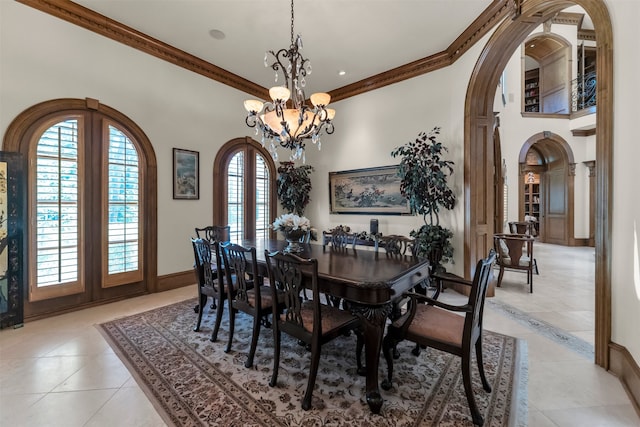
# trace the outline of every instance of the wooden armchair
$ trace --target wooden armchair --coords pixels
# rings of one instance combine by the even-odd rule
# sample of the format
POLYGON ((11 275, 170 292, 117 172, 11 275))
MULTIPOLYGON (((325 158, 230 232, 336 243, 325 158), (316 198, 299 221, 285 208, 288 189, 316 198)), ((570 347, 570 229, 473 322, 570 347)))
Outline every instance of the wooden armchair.
POLYGON ((272 293, 272 299, 276 300, 280 292, 284 292, 284 300, 283 309, 279 310, 277 306, 273 304, 274 366, 270 386, 274 387, 277 383, 280 355, 281 333, 285 332, 311 347, 311 360, 310 369, 306 391, 302 400, 302 408, 306 410, 310 409, 313 390, 320 361, 321 346, 326 343, 360 326, 359 319, 347 311, 321 303, 319 294, 318 281, 318 265, 315 259, 303 259, 295 255, 278 252, 271 253, 265 251, 269 281, 272 293), (311 300, 305 300, 300 296, 306 281, 309 281, 313 295, 311 300))
POLYGON ((527 282, 530 286, 530 292, 533 292, 533 273, 537 268, 537 264, 534 260, 533 253, 533 245, 534 239, 532 236, 519 234, 494 234, 494 248, 497 255, 497 264, 500 268, 497 284, 500 288, 505 269, 523 271, 527 273, 527 282))
POLYGON ((197 321, 194 331, 198 332, 200 329, 203 312, 209 297, 213 299, 214 303, 211 307, 216 309, 216 316, 215 325, 210 340, 216 341, 223 314, 224 305, 224 301, 227 297, 228 291, 225 285, 225 279, 223 274, 214 273, 212 251, 217 261, 217 265, 222 265, 219 242, 214 241, 213 248, 206 239, 192 239, 192 244, 194 252, 195 266, 198 278, 198 299, 199 307, 197 321))
MULTIPOLYGON (((491 271, 496 258, 495 252, 491 250, 488 257, 478 262, 472 283, 459 277, 456 282, 471 288, 467 304, 460 306, 450 305, 416 293, 405 294, 411 298, 408 311, 401 317, 389 325, 387 334, 383 341, 383 352, 388 366, 388 376, 382 383, 382 389, 389 390, 392 386, 393 362, 393 349, 399 341, 408 340, 414 342, 419 346, 427 346, 462 357, 461 365, 464 388, 474 424, 481 426, 484 421, 475 401, 471 381, 471 371, 472 351, 475 351, 480 376, 484 390, 490 392, 491 388, 486 378, 483 365, 482 342, 482 329, 483 309, 491 271), (457 314, 462 312, 464 316, 457 314)), ((447 274, 446 281, 454 281, 453 275, 447 274)))

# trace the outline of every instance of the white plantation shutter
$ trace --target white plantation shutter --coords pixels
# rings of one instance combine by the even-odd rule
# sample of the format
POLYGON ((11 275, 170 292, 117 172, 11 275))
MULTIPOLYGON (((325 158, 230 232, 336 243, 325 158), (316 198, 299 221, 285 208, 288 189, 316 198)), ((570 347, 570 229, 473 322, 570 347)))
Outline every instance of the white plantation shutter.
POLYGON ((239 152, 234 154, 229 164, 227 172, 227 193, 228 197, 227 204, 227 222, 230 226, 231 236, 231 241, 240 242, 244 237, 244 152, 239 152))
POLYGON ((31 205, 31 221, 35 231, 31 246, 35 267, 31 272, 30 300, 46 299, 52 292, 73 293, 83 291, 82 278, 83 260, 81 248, 81 226, 80 215, 83 209, 81 177, 83 168, 81 139, 79 133, 79 120, 71 119, 54 124, 44 131, 37 142, 35 160, 35 172, 32 183, 34 201, 31 205))
POLYGON ((103 266, 103 280, 104 286, 111 286, 142 279, 142 275, 140 246, 140 221, 141 217, 140 206, 140 178, 138 153, 132 141, 120 130, 109 124, 108 129, 107 160, 106 175, 104 180, 106 188, 105 213, 104 223, 106 228, 105 250, 106 254, 106 262, 103 266))
POLYGON ((269 204, 270 196, 269 192, 270 186, 270 179, 268 167, 264 159, 260 154, 256 154, 256 168, 255 172, 256 180, 256 239, 265 239, 269 237, 270 214, 269 209, 269 204))

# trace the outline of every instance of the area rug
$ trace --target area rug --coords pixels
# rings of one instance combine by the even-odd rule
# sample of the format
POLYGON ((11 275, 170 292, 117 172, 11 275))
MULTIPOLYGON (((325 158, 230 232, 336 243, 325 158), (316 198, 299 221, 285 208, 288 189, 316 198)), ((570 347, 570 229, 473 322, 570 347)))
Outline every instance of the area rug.
MULTIPOLYGON (((112 347, 126 365, 168 425, 189 426, 473 426, 461 379, 460 358, 432 349, 424 349, 418 357, 411 354, 411 343, 402 343, 397 347, 402 357, 394 362, 394 387, 388 391, 380 390, 385 402, 379 415, 371 413, 364 397, 365 378, 357 375, 355 367, 355 336, 343 336, 324 346, 310 411, 301 410, 300 403, 306 386, 310 352, 283 333, 281 362, 277 387, 268 386, 272 370, 273 337, 271 329, 262 328, 253 369, 244 368, 251 331, 250 317, 241 314, 237 316, 233 347, 231 353, 225 353, 228 326, 226 314, 216 343, 209 342, 214 317, 206 307, 200 332, 192 331, 196 317, 193 299, 101 324, 99 328, 112 347)), ((515 338, 486 331, 483 342, 485 370, 493 392, 487 393, 483 390, 474 360, 473 383, 476 399, 485 420, 485 426, 525 426, 527 421, 526 381, 527 377, 526 343, 515 338)), ((381 358, 380 380, 386 375, 386 363, 381 358)))

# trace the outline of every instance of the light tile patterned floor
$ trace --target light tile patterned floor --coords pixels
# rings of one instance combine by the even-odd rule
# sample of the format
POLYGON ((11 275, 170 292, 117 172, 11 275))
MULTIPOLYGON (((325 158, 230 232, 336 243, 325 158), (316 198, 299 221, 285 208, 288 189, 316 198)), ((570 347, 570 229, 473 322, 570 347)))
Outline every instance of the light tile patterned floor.
MULTIPOLYGON (((485 311, 485 328, 527 339, 529 366, 528 392, 529 400, 529 425, 533 427, 563 426, 639 426, 640 420, 618 380, 594 364, 584 350, 593 344, 594 315, 593 248, 570 248, 536 243, 535 252, 541 274, 534 277, 534 293, 529 295, 525 274, 517 272, 506 272, 503 285, 485 311), (579 341, 550 338, 549 331, 563 330, 553 337, 569 334, 579 341), (510 312, 503 307, 514 307, 510 312), (537 321, 527 321, 531 316, 537 321)), ((0 426, 161 426, 165 425, 134 380, 93 325, 115 318, 161 306, 195 296, 195 286, 182 289, 141 297, 28 323, 23 328, 0 330, 0 426)), ((462 297, 447 291, 442 296, 454 302, 462 297)))

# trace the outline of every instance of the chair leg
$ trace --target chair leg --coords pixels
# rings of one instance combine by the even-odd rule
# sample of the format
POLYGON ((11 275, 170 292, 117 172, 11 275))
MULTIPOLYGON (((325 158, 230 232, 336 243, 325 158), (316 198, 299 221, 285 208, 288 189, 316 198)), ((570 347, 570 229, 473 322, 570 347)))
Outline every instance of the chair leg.
POLYGON ((225 350, 225 353, 229 353, 231 350, 231 348, 233 340, 235 325, 235 315, 237 311, 233 306, 233 304, 231 300, 229 300, 229 333, 227 345, 225 350))
POLYGON ((245 368, 249 368, 253 366, 253 362, 257 346, 257 343, 260 331, 261 324, 261 320, 262 316, 259 315, 261 314, 258 310, 254 315, 252 338, 249 352, 247 360, 245 364, 245 368))
POLYGON ((497 285, 495 286, 500 287, 501 285, 502 279, 504 274, 504 270, 503 266, 500 266, 499 277, 498 275, 497 285))
POLYGON ((533 261, 535 272, 536 275, 539 275, 539 272, 537 264, 537 260, 535 258, 533 261))
POLYGON ((361 376, 366 376, 366 366, 362 366, 362 353, 364 346, 364 338, 361 330, 357 329, 355 332, 357 338, 356 347, 356 356, 357 374, 361 376))
POLYGON ((311 402, 314 385, 316 380, 320 357, 321 347, 320 342, 316 342, 312 344, 311 364, 306 391, 302 403, 302 409, 306 411, 311 408, 311 402))
POLYGON ((463 381, 465 392, 472 417, 474 425, 481 426, 483 425, 484 421, 480 412, 477 407, 473 394, 471 379, 471 359, 470 348, 468 354, 463 354, 461 362, 463 381))
POLYGON ((200 294, 199 299, 199 306, 195 306, 197 307, 197 311, 196 311, 198 315, 197 320, 197 322, 193 330, 197 333, 200 329, 203 312, 207 301, 207 296, 203 294, 200 294))
POLYGON ((476 354, 476 358, 481 379, 483 388, 486 392, 491 392, 491 387, 489 383, 486 378, 483 361, 482 344, 482 335, 481 333, 476 342, 475 346, 476 354))
POLYGON ((270 387, 274 387, 277 383, 278 369, 279 368, 280 350, 281 333, 279 330, 277 325, 278 321, 277 320, 273 322, 274 351, 273 364, 272 376, 269 383, 270 387))
POLYGON ((217 341, 217 337, 221 323, 223 314, 224 302, 225 301, 219 301, 218 307, 216 311, 216 318, 214 328, 211 336, 210 341, 214 342, 217 341))
POLYGON ((387 378, 382 381, 381 385, 382 389, 386 390, 390 390, 392 387, 393 363, 393 353, 396 343, 388 333, 383 340, 383 352, 387 365, 387 378))

